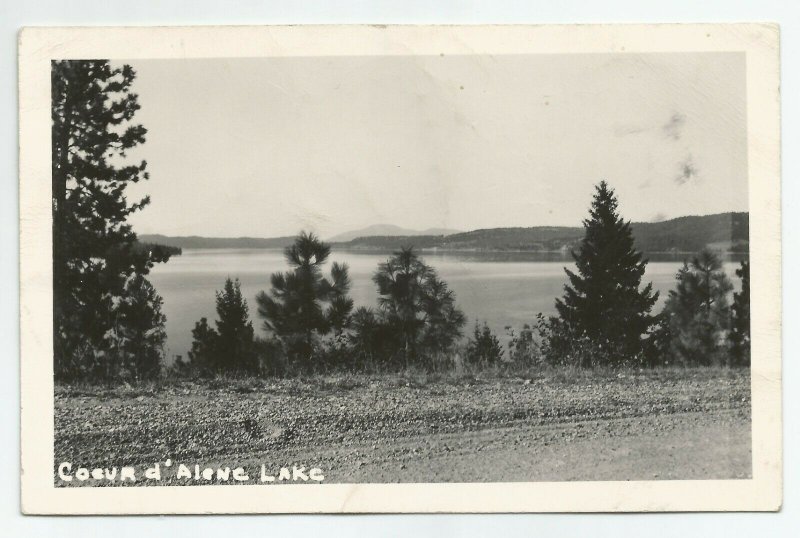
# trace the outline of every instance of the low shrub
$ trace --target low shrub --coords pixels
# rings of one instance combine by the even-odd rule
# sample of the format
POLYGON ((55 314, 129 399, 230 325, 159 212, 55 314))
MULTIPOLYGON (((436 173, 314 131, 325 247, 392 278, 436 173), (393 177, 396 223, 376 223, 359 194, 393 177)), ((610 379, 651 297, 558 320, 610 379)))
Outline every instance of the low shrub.
POLYGON ((497 337, 493 334, 485 321, 482 327, 476 322, 472 336, 468 341, 466 347, 465 354, 466 362, 472 366, 486 367, 497 364, 503 360, 503 350, 497 337))

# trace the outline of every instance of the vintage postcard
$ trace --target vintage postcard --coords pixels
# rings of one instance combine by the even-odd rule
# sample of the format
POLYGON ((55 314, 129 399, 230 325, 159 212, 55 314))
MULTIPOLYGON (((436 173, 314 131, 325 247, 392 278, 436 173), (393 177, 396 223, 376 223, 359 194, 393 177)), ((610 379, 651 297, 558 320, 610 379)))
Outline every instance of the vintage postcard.
POLYGON ((782 497, 781 408, 781 282, 778 27, 770 24, 518 26, 324 26, 23 29, 19 39, 22 511, 33 514, 704 511, 779 510, 782 497))

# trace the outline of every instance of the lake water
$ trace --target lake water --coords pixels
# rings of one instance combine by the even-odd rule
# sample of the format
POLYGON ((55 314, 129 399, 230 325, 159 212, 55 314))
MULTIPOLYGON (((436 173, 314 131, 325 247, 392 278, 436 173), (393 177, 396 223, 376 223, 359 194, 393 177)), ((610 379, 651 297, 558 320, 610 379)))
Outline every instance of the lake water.
MULTIPOLYGON (((424 252, 420 254, 427 264, 434 266, 456 295, 456 301, 469 320, 464 332, 470 332, 476 319, 486 322, 498 336, 503 337, 508 324, 518 330, 523 324, 532 322, 538 312, 549 314, 555 313, 554 300, 562 295, 567 278, 563 270, 565 266, 575 269, 570 256, 557 253, 442 253, 424 252)), ((222 288, 226 277, 239 278, 256 331, 261 333, 261 321, 257 316, 255 297, 260 290, 269 291, 271 273, 287 270, 282 250, 262 249, 184 249, 182 255, 172 257, 168 263, 155 266, 149 278, 164 300, 163 311, 167 318, 167 357, 186 354, 191 346, 191 330, 201 317, 207 317, 212 324, 215 319, 215 291, 222 288)), ((351 296, 357 306, 376 306, 377 293, 371 278, 378 265, 389 257, 390 253, 339 251, 332 252, 330 260, 348 263, 352 283, 351 296)), ((683 256, 651 256, 643 282, 652 282, 655 289, 661 292, 657 309, 661 308, 669 290, 674 287, 674 278, 682 262, 683 256)), ((739 262, 727 261, 724 268, 736 286, 739 282, 734 273, 739 262)))

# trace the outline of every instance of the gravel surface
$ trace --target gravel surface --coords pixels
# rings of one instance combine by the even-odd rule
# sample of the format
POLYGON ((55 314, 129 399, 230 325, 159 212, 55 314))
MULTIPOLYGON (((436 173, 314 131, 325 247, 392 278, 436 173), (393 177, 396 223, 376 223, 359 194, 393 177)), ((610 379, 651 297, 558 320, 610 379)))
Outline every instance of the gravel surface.
POLYGON ((304 482, 310 468, 318 468, 325 482, 483 482, 490 481, 745 478, 750 477, 750 382, 748 370, 706 369, 652 371, 552 373, 532 377, 450 376, 423 375, 318 377, 305 380, 216 380, 204 383, 176 382, 161 385, 111 388, 58 386, 55 395, 55 484, 59 486, 96 485, 177 485, 261 483, 261 464, 267 476, 280 478, 280 469, 298 467, 299 474, 290 480, 276 479, 274 483, 304 482), (59 479, 57 468, 61 462, 70 462, 72 475, 79 468, 135 467, 137 481, 59 479), (247 481, 195 478, 195 465, 209 469, 242 467, 248 476, 247 481), (143 471, 160 461, 161 480, 144 479, 143 471), (177 478, 178 464, 185 464, 193 477, 177 478))

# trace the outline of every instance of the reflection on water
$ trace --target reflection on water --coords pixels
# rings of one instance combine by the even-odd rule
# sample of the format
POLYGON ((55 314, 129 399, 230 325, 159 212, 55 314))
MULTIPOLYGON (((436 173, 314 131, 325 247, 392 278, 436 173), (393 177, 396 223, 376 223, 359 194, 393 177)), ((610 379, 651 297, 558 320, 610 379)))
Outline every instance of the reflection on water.
MULTIPOLYGON (((495 333, 501 336, 509 325, 517 328, 532 321, 538 312, 554 313, 554 299, 562 294, 566 278, 563 267, 574 268, 570 254, 558 252, 439 252, 428 251, 420 253, 424 260, 434 267, 455 292, 458 305, 468 317, 468 331, 475 320, 486 321, 495 333)), ((261 331, 261 323, 256 314, 255 296, 260 290, 268 291, 270 274, 288 269, 281 250, 268 249, 185 249, 182 255, 173 257, 168 263, 156 266, 151 273, 150 280, 164 299, 163 310, 167 318, 168 357, 177 354, 185 356, 191 345, 191 329, 201 317, 215 319, 215 290, 221 289, 226 277, 239 278, 257 331, 261 331)), ((353 283, 351 294, 356 306, 375 306, 377 295, 371 277, 379 263, 385 261, 392 253, 334 250, 329 260, 347 263, 353 283)), ((649 261, 644 282, 651 282, 661 294, 656 308, 660 309, 668 291, 674 287, 674 277, 687 254, 647 254, 649 261)), ((737 286, 735 272, 739 258, 727 257, 725 270, 737 286)))

